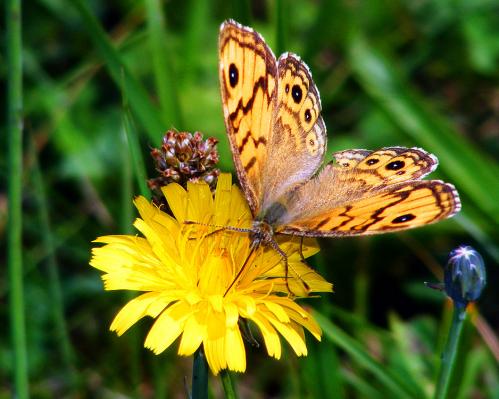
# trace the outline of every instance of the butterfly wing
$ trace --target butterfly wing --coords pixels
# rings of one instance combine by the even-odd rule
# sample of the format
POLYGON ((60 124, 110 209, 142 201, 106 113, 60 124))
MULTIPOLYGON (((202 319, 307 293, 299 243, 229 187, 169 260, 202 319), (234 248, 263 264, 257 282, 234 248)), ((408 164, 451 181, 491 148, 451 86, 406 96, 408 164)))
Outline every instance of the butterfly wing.
POLYGON ((321 113, 321 108, 319 92, 312 79, 310 71, 305 63, 296 55, 289 53, 285 53, 278 59, 277 76, 277 102, 273 117, 273 127, 263 177, 263 198, 262 207, 264 212, 283 195, 303 183, 309 180, 323 162, 327 142, 326 129, 321 113))
POLYGON ((292 188, 307 181, 317 170, 323 160, 326 146, 326 129, 320 113, 321 109, 319 93, 313 81, 308 67, 295 55, 289 53, 283 54, 277 62, 275 56, 259 34, 250 28, 242 26, 231 20, 222 23, 219 40, 219 72, 225 121, 234 161, 240 182, 254 216, 263 217, 275 201, 292 188))
POLYGON ((263 194, 262 177, 267 156, 267 147, 269 143, 272 129, 272 121, 277 99, 277 62, 275 56, 259 34, 250 28, 245 27, 229 19, 222 24, 219 37, 219 74, 225 123, 239 180, 254 216, 259 212, 263 194))
POLYGON ((461 206, 458 194, 453 185, 436 180, 420 180, 435 169, 439 165, 436 157, 418 148, 391 147, 372 152, 365 150, 352 150, 335 153, 336 163, 328 164, 318 176, 301 186, 285 199, 286 212, 281 219, 276 230, 281 233, 308 236, 341 236, 374 234, 406 229, 432 223, 451 216, 458 212, 461 206))

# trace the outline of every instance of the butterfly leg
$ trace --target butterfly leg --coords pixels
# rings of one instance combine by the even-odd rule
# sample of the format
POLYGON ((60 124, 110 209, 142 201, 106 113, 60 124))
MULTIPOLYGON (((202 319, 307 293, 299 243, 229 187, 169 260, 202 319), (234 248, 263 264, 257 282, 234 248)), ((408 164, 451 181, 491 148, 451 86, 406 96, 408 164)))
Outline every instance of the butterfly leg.
POLYGON ((306 264, 305 259, 303 255, 303 246, 304 238, 302 235, 300 238, 300 247, 299 252, 301 260, 304 264, 305 262, 306 264))
MULTIPOLYGON (((288 257, 286 253, 281 249, 276 241, 272 239, 272 240, 269 241, 269 245, 277 252, 278 252, 282 259, 284 263, 285 269, 285 279, 286 287, 288 291, 292 296, 296 296, 292 290, 289 285, 289 269, 288 257)), ((305 286, 307 290, 309 288, 308 287, 304 281, 305 286)))
MULTIPOLYGON (((289 270, 290 268, 288 262, 288 258, 286 254, 281 249, 278 245, 274 240, 271 244, 272 248, 276 250, 282 257, 285 264, 286 286, 289 292, 293 295, 295 295, 290 288, 288 282, 289 270)), ((299 247, 300 261, 308 266, 305 259, 303 255, 303 247, 304 237, 300 237, 300 249, 299 247)), ((302 283, 306 291, 310 291, 310 287, 302 277, 299 273, 295 272, 296 276, 302 283)))

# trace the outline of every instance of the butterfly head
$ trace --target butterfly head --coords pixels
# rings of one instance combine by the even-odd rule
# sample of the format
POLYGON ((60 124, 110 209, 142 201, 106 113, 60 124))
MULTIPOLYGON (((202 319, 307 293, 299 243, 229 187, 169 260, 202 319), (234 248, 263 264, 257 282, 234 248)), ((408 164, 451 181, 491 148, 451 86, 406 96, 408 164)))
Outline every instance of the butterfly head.
POLYGON ((257 247, 261 245, 268 246, 273 246, 274 241, 274 232, 272 227, 267 221, 263 220, 255 220, 253 223, 252 230, 250 233, 250 239, 252 243, 252 246, 257 247))

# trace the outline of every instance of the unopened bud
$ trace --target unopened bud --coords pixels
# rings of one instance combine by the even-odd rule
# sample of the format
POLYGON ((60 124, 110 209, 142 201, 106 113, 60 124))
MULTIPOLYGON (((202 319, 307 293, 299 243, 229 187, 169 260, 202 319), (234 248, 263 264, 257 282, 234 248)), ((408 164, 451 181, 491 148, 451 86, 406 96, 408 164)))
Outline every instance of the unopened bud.
POLYGON ((462 246, 451 251, 448 263, 445 269, 444 274, 445 291, 458 307, 466 307, 469 303, 477 300, 480 296, 486 284, 486 271, 483 259, 479 253, 470 246, 462 246))

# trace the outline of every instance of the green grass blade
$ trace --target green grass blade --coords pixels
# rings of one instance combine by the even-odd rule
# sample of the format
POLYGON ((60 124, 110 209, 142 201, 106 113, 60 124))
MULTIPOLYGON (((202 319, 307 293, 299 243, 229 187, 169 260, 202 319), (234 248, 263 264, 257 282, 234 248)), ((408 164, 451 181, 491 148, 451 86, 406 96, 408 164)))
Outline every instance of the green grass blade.
POLYGON ((341 374, 342 367, 337 348, 329 341, 323 342, 312 342, 308 344, 308 355, 303 360, 304 365, 300 369, 299 375, 302 380, 301 385, 306 387, 306 392, 310 397, 317 398, 329 398, 342 399, 346 397, 344 383, 344 378, 341 374))
POLYGON ((465 364, 461 382, 461 388, 456 399, 464 399, 473 397, 473 393, 480 382, 480 373, 487 369, 494 370, 495 362, 490 362, 485 348, 482 347, 474 350, 470 353, 465 364))
POLYGON ((351 371, 343 369, 342 371, 342 375, 345 381, 355 389, 361 395, 360 397, 372 399, 386 399, 386 396, 381 393, 371 386, 365 378, 361 378, 355 373, 351 371))
POLYGON ((499 186, 498 182, 499 170, 498 164, 489 158, 472 144, 462 137, 440 116, 426 106, 424 100, 410 89, 409 86, 385 57, 374 49, 360 32, 356 32, 351 35, 348 47, 350 62, 358 80, 365 90, 402 130, 414 140, 438 156, 441 162, 441 169, 464 195, 473 201, 476 206, 495 224, 499 226, 499 186))
POLYGON ((68 384, 68 388, 73 391, 76 391, 78 386, 78 380, 76 372, 74 351, 69 337, 69 333, 64 314, 64 302, 58 263, 55 254, 55 247, 52 228, 50 221, 49 210, 45 186, 35 147, 35 143, 31 139, 30 144, 30 154, 33 161, 33 166, 31 174, 34 191, 36 192, 39 205, 40 227, 41 240, 47 254, 48 281, 51 298, 50 306, 52 310, 53 323, 53 328, 61 357, 61 361, 69 377, 68 384))
MULTIPOLYGON (((121 194, 120 225, 120 229, 123 234, 134 234, 134 230, 132 226, 134 215, 134 208, 132 204, 133 194, 133 176, 131 152, 128 145, 127 135, 124 128, 120 138, 122 142, 121 149, 122 162, 121 171, 122 176, 120 188, 121 194)), ((140 398, 140 383, 142 379, 140 354, 142 345, 141 338, 142 326, 136 326, 125 337, 128 341, 130 356, 127 360, 129 365, 130 381, 134 388, 132 395, 135 398, 140 398)), ((136 293, 132 291, 125 291, 124 298, 126 302, 130 301, 136 297, 136 293)))
POLYGON ((142 154, 140 142, 133 124, 133 120, 131 114, 128 103, 128 93, 125 83, 123 86, 123 128, 125 132, 126 140, 129 151, 129 157, 133 166, 133 170, 141 195, 148 199, 152 196, 147 184, 147 177, 146 168, 142 154))
POLYGON ((360 344, 340 329, 321 314, 314 312, 314 317, 318 322, 323 330, 325 337, 339 347, 348 353, 351 358, 361 366, 374 375, 381 385, 382 384, 386 391, 398 398, 413 398, 411 390, 404 386, 402 382, 397 380, 390 372, 387 368, 380 364, 371 356, 367 352, 360 344))
POLYGON ((164 124, 159 116, 159 112, 152 104, 147 93, 143 87, 132 75, 122 60, 119 53, 113 46, 100 24, 92 14, 84 0, 75 0, 73 3, 83 20, 88 33, 94 44, 99 51, 109 70, 110 74, 118 87, 123 84, 129 94, 130 102, 131 106, 153 142, 157 141, 158 137, 165 128, 164 124))
POLYGON ((210 10, 208 2, 203 0, 193 0, 189 6, 187 20, 187 27, 183 37, 182 62, 184 75, 182 79, 186 82, 197 81, 200 61, 201 48, 204 38, 208 37, 209 15, 210 10))
POLYGON ((413 350, 414 342, 413 332, 410 328, 410 325, 402 322, 394 312, 389 317, 390 330, 393 341, 390 341, 393 349, 392 360, 398 366, 393 370, 397 374, 409 384, 411 384, 413 391, 417 391, 417 397, 424 397, 428 395, 428 392, 425 392, 422 387, 430 386, 432 381, 426 377, 425 370, 425 365, 420 353, 413 350))
POLYGON ((121 195, 120 224, 120 229, 123 234, 133 234, 134 230, 132 226, 134 215, 134 208, 132 204, 133 195, 133 170, 132 165, 133 161, 131 157, 131 151, 129 150, 127 134, 125 127, 125 121, 126 117, 124 115, 123 120, 123 128, 120 142, 123 144, 120 146, 121 150, 121 183, 120 187, 121 195))
POLYGON ((174 127, 181 129, 183 125, 181 110, 176 83, 174 78, 173 57, 173 52, 170 43, 170 38, 165 28, 165 20, 161 5, 162 3, 158 0, 146 0, 145 3, 147 14, 147 25, 149 37, 150 49, 153 63, 155 82, 158 94, 161 111, 161 116, 167 129, 174 127))
POLYGON ((6 10, 7 82, 7 104, 8 166, 8 193, 7 258, 10 288, 9 293, 9 309, 13 359, 15 396, 21 399, 29 398, 27 354, 25 322, 22 246, 22 179, 23 173, 22 154, 23 114, 22 57, 21 20, 21 0, 10 0, 5 2, 6 10))

